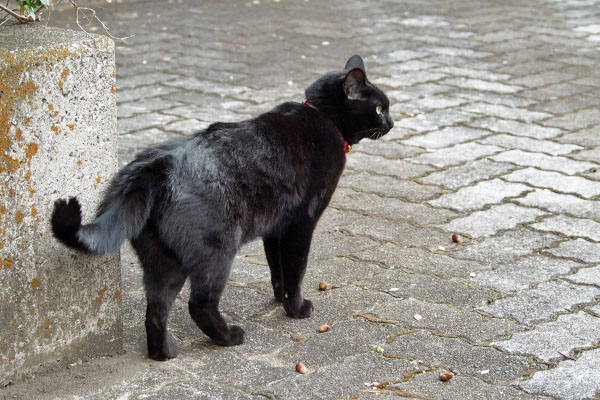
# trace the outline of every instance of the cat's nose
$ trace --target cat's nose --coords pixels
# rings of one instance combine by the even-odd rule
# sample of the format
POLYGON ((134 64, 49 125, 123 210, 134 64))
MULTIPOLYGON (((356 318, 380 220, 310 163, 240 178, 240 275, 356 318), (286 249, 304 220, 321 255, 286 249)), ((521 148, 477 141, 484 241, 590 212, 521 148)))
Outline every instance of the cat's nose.
POLYGON ((387 119, 387 123, 389 126, 390 131, 393 128, 394 124, 394 122, 391 116, 388 116, 387 119))

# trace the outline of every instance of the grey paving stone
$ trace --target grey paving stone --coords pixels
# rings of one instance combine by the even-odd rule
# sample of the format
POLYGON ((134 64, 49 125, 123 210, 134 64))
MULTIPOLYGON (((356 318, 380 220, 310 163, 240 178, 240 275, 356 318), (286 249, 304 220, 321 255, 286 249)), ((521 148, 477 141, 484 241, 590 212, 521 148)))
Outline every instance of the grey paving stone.
POLYGON ((498 236, 488 238, 479 243, 468 246, 454 253, 455 256, 462 258, 477 260, 491 265, 507 263, 518 257, 537 252, 541 249, 548 248, 556 241, 560 239, 558 236, 547 233, 536 232, 529 229, 522 228, 517 230, 508 231, 498 236))
POLYGON ((412 298, 404 299, 391 298, 382 304, 372 308, 364 315, 356 315, 371 320, 371 316, 394 323, 399 326, 429 330, 445 336, 454 336, 466 339, 473 343, 482 344, 499 338, 519 329, 519 325, 507 319, 489 318, 471 310, 462 310, 449 305, 426 302, 412 298), (420 315, 420 320, 414 317, 420 315))
POLYGON ((528 194, 523 198, 513 200, 527 206, 542 208, 556 213, 567 214, 582 218, 596 218, 600 217, 600 205, 597 201, 589 200, 584 200, 571 195, 559 194, 546 189, 539 189, 528 194))
POLYGON ((119 134, 124 134, 156 127, 164 127, 167 123, 175 120, 175 117, 153 112, 153 113, 138 114, 138 115, 128 118, 119 118, 117 122, 117 129, 119 134))
POLYGON ((473 142, 469 143, 459 144, 451 147, 439 149, 435 151, 419 155, 408 159, 410 161, 421 164, 430 164, 439 167, 444 167, 453 165, 490 155, 498 152, 502 150, 500 147, 495 146, 481 145, 473 142))
POLYGON ((476 79, 487 81, 504 81, 508 80, 511 76, 507 74, 500 74, 489 71, 478 69, 473 69, 464 67, 450 66, 441 66, 433 70, 450 75, 456 75, 476 79))
POLYGON ((573 160, 565 157, 551 156, 539 153, 527 152, 520 150, 511 150, 489 157, 493 160, 500 162, 510 162, 522 166, 528 166, 540 168, 546 170, 559 171, 568 174, 574 174, 583 172, 596 167, 596 164, 582 161, 573 160))
MULTIPOLYGON (((540 399, 540 397, 528 394, 517 388, 501 385, 492 384, 481 379, 480 376, 471 376, 459 374, 452 379, 451 384, 443 383, 439 378, 439 373, 444 369, 440 368, 434 371, 415 374, 410 380, 394 383, 386 387, 392 391, 395 389, 403 391, 405 393, 390 393, 388 399, 384 390, 376 391, 378 393, 376 399, 392 400, 396 400, 403 394, 407 396, 412 393, 418 396, 427 396, 431 398, 449 400, 479 399, 484 400, 523 400, 540 399)), ((362 396, 357 397, 357 400, 373 399, 373 393, 367 393, 362 396)), ((423 365, 422 368, 425 369, 429 366, 423 365)))
MULTIPOLYGON (((498 104, 514 108, 525 107, 536 103, 536 100, 528 98, 520 97, 516 95, 504 93, 484 92, 473 90, 467 90, 462 87, 460 92, 456 94, 459 97, 477 102, 482 102, 492 104, 498 104)), ((481 118, 485 120, 485 117, 481 118)))
POLYGON ((376 174, 394 176, 400 178, 408 178, 423 175, 428 172, 434 170, 434 168, 422 165, 418 165, 408 162, 405 160, 389 160, 382 157, 365 154, 351 152, 346 160, 346 167, 351 170, 372 172, 376 174))
POLYGON ((572 355, 572 351, 579 348, 592 347, 600 338, 600 319, 584 312, 580 311, 573 314, 560 315, 555 321, 536 325, 532 330, 514 333, 509 340, 491 343, 493 346, 513 354, 530 354, 545 362, 558 358, 563 359, 572 355))
MULTIPOLYGON (((361 251, 353 252, 349 257, 363 262, 374 263, 381 266, 386 269, 398 269, 408 273, 417 273, 426 274, 437 277, 450 278, 461 278, 468 281, 473 273, 485 270, 488 268, 476 262, 462 260, 458 260, 447 255, 415 248, 403 248, 391 243, 388 243, 381 246, 367 248, 361 251)), ((451 239, 448 237, 448 246, 451 246, 451 239)))
MULTIPOLYGON (((359 152, 377 156, 382 156, 391 159, 402 159, 410 157, 420 153, 423 151, 422 149, 406 145, 404 142, 400 143, 390 140, 380 140, 375 141, 369 140, 363 140, 357 145, 353 147, 353 152, 359 152)), ((392 135, 396 132, 392 131, 382 139, 392 138, 392 135)))
POLYGON ((595 241, 600 241, 600 223, 590 219, 575 218, 562 215, 549 217, 538 223, 532 225, 533 228, 545 231, 556 232, 572 237, 581 237, 588 238, 595 241))
POLYGON ((444 225, 438 225, 438 227, 446 231, 464 233, 476 238, 481 237, 490 236, 502 230, 514 228, 519 225, 533 221, 538 217, 547 214, 541 210, 519 207, 512 204, 493 205, 488 210, 475 212, 465 217, 459 217, 444 225))
POLYGON ((520 383, 519 387, 528 392, 550 396, 563 399, 572 400, 592 399, 600 388, 600 370, 596 367, 600 362, 600 349, 595 349, 581 353, 576 361, 567 360, 560 363, 555 368, 545 371, 538 372, 532 375, 531 379, 520 383))
POLYGON ((555 143, 548 140, 538 140, 525 137, 513 136, 505 134, 498 134, 477 141, 480 143, 494 145, 511 149, 518 149, 528 151, 546 153, 552 155, 565 155, 581 149, 580 146, 555 143))
POLYGON ((396 88, 410 86, 421 83, 432 82, 438 81, 448 75, 440 73, 434 73, 430 71, 422 71, 418 70, 416 71, 412 71, 401 74, 397 74, 392 77, 381 77, 374 80, 373 83, 377 85, 381 85, 393 88, 396 88))
POLYGON ((472 89, 480 91, 485 91, 503 93, 517 93, 524 89, 522 86, 514 85, 509 85, 504 83, 493 81, 484 80, 472 78, 453 77, 441 81, 442 84, 456 86, 456 87, 472 89))
POLYGON ((438 276, 433 277, 429 274, 422 274, 408 273, 401 270, 389 270, 377 275, 370 279, 356 283, 357 286, 370 291, 378 291, 386 293, 394 297, 403 298, 413 298, 434 303, 440 303, 455 306, 461 309, 468 308, 473 308, 487 303, 488 299, 496 293, 488 288, 472 288, 468 291, 461 290, 465 285, 463 281, 452 279, 445 279, 438 276))
POLYGON ((474 118, 474 114, 467 113, 461 110, 453 109, 443 109, 430 112, 432 113, 421 114, 411 118, 401 119, 395 123, 399 127, 411 129, 418 132, 423 132, 435 130, 448 126, 454 125, 458 123, 465 123, 474 118))
POLYGON ((552 116, 551 114, 539 112, 529 111, 525 109, 508 107, 503 105, 482 103, 473 103, 464 107, 464 110, 474 113, 481 114, 488 116, 493 116, 505 119, 513 119, 522 121, 528 123, 548 118, 552 116))
POLYGON ((522 184, 508 183, 497 178, 487 181, 482 181, 473 186, 463 188, 453 193, 445 194, 434 200, 427 202, 435 207, 441 207, 461 211, 478 210, 489 204, 496 204, 501 202, 505 199, 519 196, 523 193, 532 189, 522 184))
POLYGON ((542 125, 563 128, 569 130, 577 130, 587 128, 591 128, 596 125, 600 124, 600 111, 596 108, 589 108, 591 109, 582 110, 562 116, 545 120, 542 125))
POLYGON ((462 165, 453 167, 440 171, 434 172, 419 180, 425 183, 438 185, 446 187, 450 189, 456 189, 470 185, 475 182, 491 179, 496 176, 501 175, 513 168, 510 164, 493 162, 487 159, 469 161, 462 165))
POLYGON ((583 239, 576 239, 563 242, 556 248, 548 250, 551 253, 557 256, 575 258, 588 263, 600 263, 600 243, 593 243, 583 239))
POLYGON ((579 145, 584 147, 589 146, 600 146, 600 135, 598 135, 598 130, 597 126, 592 128, 578 131, 573 133, 569 133, 557 139, 557 141, 565 143, 571 143, 579 145))
MULTIPOLYGON (((503 292, 510 292, 529 288, 532 284, 549 280, 554 276, 560 274, 566 274, 575 268, 581 267, 581 264, 572 261, 558 260, 542 256, 534 256, 521 259, 515 263, 511 263, 499 266, 495 270, 479 272, 473 282, 483 286, 492 287, 503 292)), ((570 279, 575 276, 569 276, 570 279)))
POLYGON ((502 177, 504 179, 513 182, 523 182, 539 188, 547 188, 558 192, 575 194, 589 199, 594 197, 600 195, 600 182, 594 181, 576 176, 569 176, 557 172, 541 170, 529 167, 515 171, 502 177))
POLYGON ((484 118, 478 119, 469 123, 470 126, 488 129, 497 132, 509 133, 514 135, 525 136, 540 139, 554 138, 564 133, 564 131, 558 128, 546 127, 531 123, 525 123, 508 119, 503 119, 492 117, 488 117, 484 118))
POLYGON ((447 191, 437 186, 420 184, 410 180, 400 179, 388 176, 370 174, 366 172, 358 172, 360 173, 345 174, 340 180, 337 187, 344 188, 351 188, 362 192, 382 194, 407 200, 413 202, 419 202, 430 198, 438 194, 444 193, 447 191))
POLYGON ((565 278, 576 283, 582 284, 586 284, 600 286, 600 266, 588 268, 583 268, 573 275, 570 275, 565 278))
POLYGON ((429 229, 420 227, 416 227, 412 224, 400 222, 392 223, 386 219, 374 217, 367 217, 356 213, 356 217, 352 219, 352 223, 342 228, 346 232, 350 234, 366 236, 376 240, 393 242, 401 246, 419 247, 433 251, 446 244, 448 240, 448 235, 429 229))
POLYGON ((600 288, 576 285, 563 281, 552 281, 550 282, 543 282, 534 289, 523 290, 512 297, 500 299, 490 306, 482 307, 481 310, 498 317, 507 318, 513 318, 524 324, 531 324, 535 322, 548 319, 556 313, 569 311, 576 305, 593 301, 595 296, 600 295, 600 288))
POLYGON ((403 143, 414 146, 424 147, 430 149, 434 149, 446 147, 450 145, 466 142, 474 139, 478 139, 490 135, 489 131, 480 130, 466 127, 459 126, 457 127, 447 127, 441 130, 428 133, 424 135, 414 136, 409 139, 403 141, 403 143))
POLYGON ((481 376, 481 372, 489 370, 485 380, 495 383, 509 381, 520 377, 525 370, 534 366, 533 362, 524 357, 517 357, 506 354, 490 347, 471 346, 459 339, 433 336, 430 332, 419 331, 398 336, 384 346, 384 352, 393 356, 407 356, 413 359, 421 360, 426 365, 434 365, 452 371, 456 374, 471 376, 481 376))
POLYGON ((357 192, 351 189, 339 188, 335 193, 331 201, 331 206, 354 211, 364 215, 384 217, 391 221, 396 221, 411 222, 423 226, 444 222, 456 215, 454 212, 447 210, 434 209, 426 205, 407 202, 399 199, 372 194, 357 192))

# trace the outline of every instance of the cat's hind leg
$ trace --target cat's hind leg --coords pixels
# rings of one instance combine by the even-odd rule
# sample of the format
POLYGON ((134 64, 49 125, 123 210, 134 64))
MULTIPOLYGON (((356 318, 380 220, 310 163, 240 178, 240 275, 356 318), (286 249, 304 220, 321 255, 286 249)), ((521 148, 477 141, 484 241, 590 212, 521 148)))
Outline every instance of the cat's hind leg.
POLYGON ((283 302, 285 294, 282 265, 281 250, 281 239, 277 237, 263 237, 263 243, 268 263, 271 273, 271 281, 276 301, 283 302))
POLYGON ((177 347, 167 329, 168 316, 172 305, 177 295, 181 289, 186 279, 186 275, 179 262, 171 250, 166 247, 159 238, 155 230, 151 225, 147 225, 136 239, 132 240, 132 244, 138 255, 144 271, 144 284, 146 292, 147 305, 145 325, 147 336, 147 344, 149 357, 155 360, 164 361, 176 357, 178 353, 177 347))
POLYGON ((283 301, 284 308, 288 316, 295 318, 309 318, 314 308, 311 301, 303 298, 301 292, 301 285, 306 269, 313 231, 316 223, 312 221, 290 226, 282 237, 279 250, 281 255, 281 269, 283 277, 283 282, 285 294, 283 301))
POLYGON ((218 309, 220 297, 225 287, 235 252, 226 256, 210 257, 200 265, 194 266, 190 275, 191 283, 191 294, 189 302, 189 311, 192 318, 200 329, 218 345, 229 346, 245 343, 246 333, 240 326, 228 325, 218 309))

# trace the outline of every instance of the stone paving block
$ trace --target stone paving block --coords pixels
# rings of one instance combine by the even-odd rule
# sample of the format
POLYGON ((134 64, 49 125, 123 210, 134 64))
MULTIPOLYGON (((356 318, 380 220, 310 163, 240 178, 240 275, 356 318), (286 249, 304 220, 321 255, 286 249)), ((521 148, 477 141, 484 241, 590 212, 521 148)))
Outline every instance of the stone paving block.
POLYGON ((481 237, 490 236, 502 230, 515 228, 516 226, 533 221, 538 217, 547 214, 541 210, 519 207, 512 204, 493 205, 488 210, 475 212, 465 217, 459 217, 444 225, 438 225, 438 227, 446 231, 464 233, 476 238, 481 237))
MULTIPOLYGON (((535 283, 549 280, 554 276, 561 274, 568 274, 571 270, 581 267, 581 264, 572 261, 562 260, 558 260, 542 256, 534 256, 521 259, 515 263, 511 263, 499 266, 495 270, 479 272, 473 282, 483 286, 492 287, 503 292, 509 292, 526 289, 535 283)), ((572 276, 567 277, 573 280, 572 276)))
POLYGON ((596 107, 595 107, 556 117, 543 121, 543 125, 548 126, 552 126, 574 131, 577 130, 587 128, 591 128, 596 125, 600 124, 600 110, 596 107))
POLYGON ((430 71, 422 71, 418 70, 401 74, 397 74, 392 77, 383 77, 373 80, 373 84, 394 88, 398 88, 410 86, 421 83, 432 82, 438 81, 448 75, 440 73, 434 73, 430 71))
POLYGON ((383 293, 387 293, 391 296, 399 298, 413 298, 434 303, 440 303, 455 306, 461 309, 477 307, 484 304, 496 293, 488 288, 472 288, 467 292, 461 290, 465 283, 459 280, 451 279, 445 279, 438 276, 433 277, 429 274, 422 274, 408 273, 401 270, 389 270, 377 275, 370 279, 356 283, 357 286, 370 291, 379 291, 383 293))
POLYGON ((564 215, 558 215, 547 218, 540 222, 532 225, 533 228, 544 231, 557 232, 572 237, 581 237, 588 238, 594 241, 600 242, 600 222, 596 222, 595 220, 569 217, 564 215))
POLYGON ((346 167, 351 170, 372 172, 376 174, 394 176, 403 179, 422 175, 435 169, 432 167, 410 163, 405 160, 389 160, 382 157, 365 154, 357 153, 350 153, 346 160, 346 167))
MULTIPOLYGON (((575 96, 590 90, 590 87, 586 85, 578 85, 571 82, 564 83, 558 83, 527 91, 528 97, 545 101, 532 106, 532 109, 536 111, 547 111, 552 110, 556 111, 556 107, 552 106, 548 107, 549 102, 569 102, 569 100, 573 101, 575 96)), ((571 109, 567 112, 575 111, 577 109, 571 109)))
POLYGON ((445 194, 434 200, 427 202, 435 207, 439 207, 461 211, 478 210, 489 204, 496 204, 502 202, 504 199, 519 196, 524 193, 531 190, 531 188, 522 184, 512 183, 508 183, 497 178, 486 181, 482 181, 473 186, 463 188, 453 193, 445 194))
POLYGON ((355 237, 341 233, 336 228, 330 226, 328 232, 315 232, 309 257, 310 262, 316 262, 318 261, 336 257, 341 257, 357 250, 363 249, 367 247, 377 245, 378 243, 363 237, 355 237))
POLYGON ((124 102, 135 101, 140 99, 150 98, 168 94, 176 93, 181 90, 174 88, 162 86, 144 86, 130 89, 121 90, 117 91, 117 104, 119 105, 124 102))
POLYGON ((556 140, 564 143, 571 143, 586 147, 587 146, 600 146, 600 135, 598 135, 598 127, 588 129, 584 130, 580 130, 576 132, 566 134, 561 137, 556 140))
MULTIPOLYGON (((592 148, 594 149, 580 151, 573 155, 573 157, 578 159, 585 160, 597 163, 600 162, 600 146, 599 146, 592 148)), ((600 169, 600 164, 599 167, 600 169)))
POLYGON ((569 257, 578 259, 588 263, 600 263, 600 243, 593 243, 583 239, 576 239, 563 242, 556 248, 553 248, 548 251, 554 255, 561 257, 569 257))
POLYGON ((359 145, 353 147, 353 151, 356 152, 366 153, 366 154, 385 157, 389 159, 404 159, 418 154, 422 152, 422 149, 399 143, 393 140, 394 130, 381 139, 387 139, 388 137, 392 140, 386 141, 380 139, 376 141, 366 140, 361 141, 359 145))
POLYGON ((342 228, 343 231, 353 235, 357 235, 366 236, 375 240, 392 242, 402 246, 419 247, 433 251, 446 244, 448 240, 448 234, 430 230, 426 228, 416 227, 412 224, 400 222, 396 222, 392 223, 386 219, 374 217, 367 217, 356 213, 356 217, 352 219, 352 223, 342 228))
POLYGON ((584 268, 580 269, 576 274, 570 275, 565 278, 576 283, 582 284, 586 284, 600 286, 600 267, 596 266, 591 268, 584 268))
POLYGON ((513 108, 498 104, 476 103, 472 103, 462 108, 465 110, 472 113, 482 114, 486 116, 492 116, 507 119, 515 119, 527 123, 529 123, 547 118, 552 116, 551 114, 531 111, 521 108, 513 108))
POLYGON ((434 110, 447 108, 454 107, 458 106, 467 102, 464 98, 452 97, 447 96, 443 95, 437 95, 433 96, 428 96, 412 100, 412 104, 418 112, 413 112, 413 114, 421 113, 434 110))
POLYGON ((514 168, 511 164, 493 162, 487 159, 469 161, 462 165, 453 167, 440 171, 434 172, 423 178, 419 178, 420 181, 427 184, 433 184, 447 187, 450 189, 458 189, 462 187, 470 185, 475 182, 491 179, 495 176, 501 175, 514 168))
POLYGON ((461 126, 455 127, 447 127, 441 130, 428 133, 424 135, 413 136, 409 139, 403 141, 406 145, 423 147, 429 149, 436 149, 446 147, 450 145, 461 143, 484 137, 490 135, 489 131, 480 130, 461 126))
POLYGON ((477 260, 490 265, 507 263, 518 257, 537 252, 541 249, 548 248, 556 241, 561 240, 558 236, 548 233, 535 232, 529 229, 522 228, 511 231, 508 231, 498 236, 488 238, 481 242, 467 246, 465 248, 454 253, 456 257, 477 260))
MULTIPOLYGON (((475 89, 473 90, 512 94, 522 91, 524 87, 516 85, 511 85, 499 82, 472 78, 454 77, 452 78, 445 79, 440 82, 441 84, 455 86, 460 88, 475 89)), ((483 112, 481 111, 474 111, 477 112, 483 112)), ((481 108, 476 109, 481 110, 481 108)))
POLYGON ((527 152, 520 150, 510 150, 490 157, 492 160, 500 162, 510 162, 522 166, 528 166, 535 167, 547 170, 559 171, 568 174, 574 174, 584 172, 590 169, 597 167, 597 165, 589 162, 579 161, 573 160, 565 157, 551 156, 539 153, 527 152))
POLYGON ((493 383, 506 382, 520 378, 525 371, 535 366, 535 363, 525 357, 513 356, 499 351, 491 347, 477 346, 472 346, 459 339, 438 336, 434 336, 431 332, 421 331, 397 336, 384 345, 384 353, 393 356, 400 356, 420 360, 425 365, 432 365, 452 371, 456 374, 474 377, 482 377, 482 371, 489 371, 485 376, 485 380, 493 383))
POLYGON ((439 149, 433 152, 428 153, 424 153, 418 156, 407 159, 408 160, 420 164, 430 164, 439 167, 444 167, 453 165, 496 153, 502 150, 500 147, 495 146, 481 145, 473 142, 469 143, 459 144, 451 147, 439 149))
MULTIPOLYGON (((439 373, 444 369, 440 368, 433 371, 416 374, 409 380, 405 382, 400 380, 387 386, 382 390, 371 389, 371 393, 367 390, 365 394, 357 396, 356 400, 376 399, 387 400, 398 400, 399 396, 410 396, 414 394, 413 398, 421 398, 419 396, 429 396, 424 398, 429 398, 449 400, 482 399, 489 400, 526 400, 541 399, 543 398, 528 394, 517 388, 509 386, 492 384, 485 381, 478 376, 476 377, 459 374, 452 379, 451 383, 443 382, 439 379, 439 373), (403 392, 394 392, 394 390, 400 390, 403 392), (375 398, 372 392, 377 393, 375 398), (389 398, 384 396, 388 393, 389 398)), ((429 366, 421 364, 424 370, 429 366)))
POLYGON ((524 137, 508 135, 509 134, 498 134, 478 140, 479 143, 499 146, 511 149, 517 149, 526 151, 546 153, 552 155, 565 155, 573 152, 582 149, 580 146, 556 143, 548 140, 540 140, 524 137))
POLYGON ((460 123, 465 123, 474 118, 474 115, 461 110, 451 109, 442 109, 426 114, 421 114, 411 118, 404 118, 397 121, 395 123, 398 127, 411 129, 419 132, 423 132, 435 130, 460 123))
POLYGON ((503 119, 492 117, 487 117, 472 121, 469 125, 475 127, 491 130, 495 132, 508 133, 515 135, 524 136, 540 139, 547 139, 556 137, 564 133, 564 131, 558 128, 546 127, 531 123, 525 123, 508 119, 503 119))
POLYGON ((555 213, 567 214, 582 218, 596 218, 600 217, 600 206, 597 201, 589 200, 584 200, 571 195, 559 194, 546 189, 538 189, 528 194, 523 198, 513 200, 523 205, 546 209, 555 213))
POLYGON ((404 199, 411 202, 419 202, 430 198, 438 194, 445 193, 446 190, 436 186, 420 184, 410 180, 398 179, 394 177, 370 174, 366 172, 358 172, 360 173, 347 174, 343 175, 338 184, 338 188, 350 188, 368 193, 375 193, 394 197, 404 199))
MULTIPOLYGON (((417 273, 446 278, 458 278, 469 280, 472 273, 482 271, 488 268, 476 262, 456 259, 447 255, 415 248, 402 248, 392 243, 388 243, 378 247, 370 247, 358 252, 354 252, 349 256, 362 262, 374 263, 381 266, 386 269, 398 269, 408 273, 417 273)), ((451 246, 451 239, 448 237, 448 246, 451 246)))
POLYGON ((571 74, 567 73, 563 70, 559 71, 546 71, 536 74, 530 75, 520 78, 513 80, 512 83, 530 88, 535 88, 551 84, 560 82, 569 81, 575 78, 575 74, 571 74))
POLYGON ((582 177, 574 176, 568 176, 557 172, 540 170, 535 168, 528 167, 513 172, 502 177, 504 179, 513 182, 523 182, 539 188, 547 188, 558 192, 575 194, 589 199, 594 197, 600 195, 600 182, 593 181, 582 177))
POLYGON ((504 93, 484 92, 473 90, 469 90, 462 88, 460 92, 455 95, 465 99, 471 100, 474 102, 482 102, 492 104, 498 104, 514 108, 525 107, 536 103, 535 100, 528 98, 520 97, 516 95, 504 93))
POLYGON ((513 318, 524 324, 530 324, 548 319, 555 313, 570 311, 575 305, 594 301, 594 297, 600 294, 600 288, 596 288, 587 286, 576 285, 563 281, 558 281, 544 282, 540 284, 534 289, 523 290, 512 297, 500 299, 490 306, 482 307, 481 310, 498 317, 507 318, 513 318))
POLYGON ((476 69, 472 69, 464 67, 450 66, 441 66, 433 70, 438 71, 450 75, 456 75, 465 77, 475 79, 486 81, 507 81, 511 76, 507 74, 500 74, 496 73, 486 70, 476 69))
POLYGON ((367 319, 384 320, 399 326, 432 331, 443 336, 459 337, 476 344, 482 344, 502 337, 520 328, 518 324, 507 319, 490 318, 471 310, 462 310, 450 305, 426 302, 412 298, 400 299, 390 297, 387 301, 358 316, 367 319), (420 319, 414 317, 420 315, 420 319))
POLYGON ((169 122, 176 120, 175 117, 153 112, 153 113, 138 114, 138 115, 128 118, 119 118, 117 123, 118 134, 124 134, 156 127, 164 127, 169 122))
POLYGON ((578 110, 585 108, 594 107, 598 105, 598 99, 595 93, 579 93, 569 96, 564 93, 560 93, 561 96, 566 96, 558 99, 544 102, 532 107, 532 110, 548 112, 555 115, 559 115, 576 112, 578 110))
POLYGON ((595 394, 600 390, 600 369, 597 368, 600 362, 600 349, 586 351, 581 353, 575 361, 569 360, 560 362, 557 367, 549 370, 537 372, 528 380, 520 383, 519 387, 528 392, 545 395, 567 400, 578 400, 595 398, 595 394))
POLYGON ((558 358, 563 359, 572 355, 572 351, 579 348, 592 347, 600 338, 600 319, 584 312, 580 311, 573 314, 560 315, 555 321, 538 324, 530 331, 514 333, 509 340, 491 343, 493 346, 513 354, 530 354, 545 362, 558 358))
POLYGON ((354 211, 366 215, 383 217, 391 221, 397 221, 410 222, 423 226, 444 222, 457 214, 448 210, 434 209, 428 206, 421 204, 415 204, 394 198, 365 193, 360 193, 350 189, 339 188, 335 193, 331 201, 331 206, 354 211))

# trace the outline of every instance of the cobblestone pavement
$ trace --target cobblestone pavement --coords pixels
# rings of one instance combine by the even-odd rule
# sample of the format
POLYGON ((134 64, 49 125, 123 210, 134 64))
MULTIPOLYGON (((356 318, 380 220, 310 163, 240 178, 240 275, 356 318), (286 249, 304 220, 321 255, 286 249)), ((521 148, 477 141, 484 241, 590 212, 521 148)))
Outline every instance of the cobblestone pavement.
MULTIPOLYGON (((3 394, 8 398, 34 392, 37 398, 376 399, 600 399, 600 41, 600 0, 485 1, 481 0, 352 1, 347 0, 173 1, 150 0, 105 4, 99 15, 117 35, 136 35, 117 46, 118 122, 121 165, 144 147, 205 127, 213 121, 236 121, 264 112, 282 101, 303 99, 303 89, 322 73, 340 67, 354 52, 363 55, 370 79, 388 92, 396 125, 391 133, 377 142, 361 142, 347 157, 347 168, 338 189, 316 232, 304 289, 317 308, 310 320, 290 320, 272 298, 266 261, 260 241, 248 244, 237 258, 221 307, 228 319, 245 327, 249 342, 234 348, 215 347, 196 327, 188 316, 185 292, 175 305, 171 325, 181 356, 166 363, 153 362, 145 356, 144 301, 137 261, 128 248, 122 254, 126 355, 77 365, 68 371, 7 388, 3 394), (439 380, 442 371, 453 371, 456 377, 446 383, 439 380), (294 370, 299 361, 309 370, 303 376, 294 370), (329 333, 316 332, 321 323, 333 326, 329 333), (330 285, 323 293, 317 289, 321 280, 330 285), (450 240, 453 233, 461 234, 460 244, 450 240)), ((55 11, 52 24, 74 26, 72 12, 55 11)))

